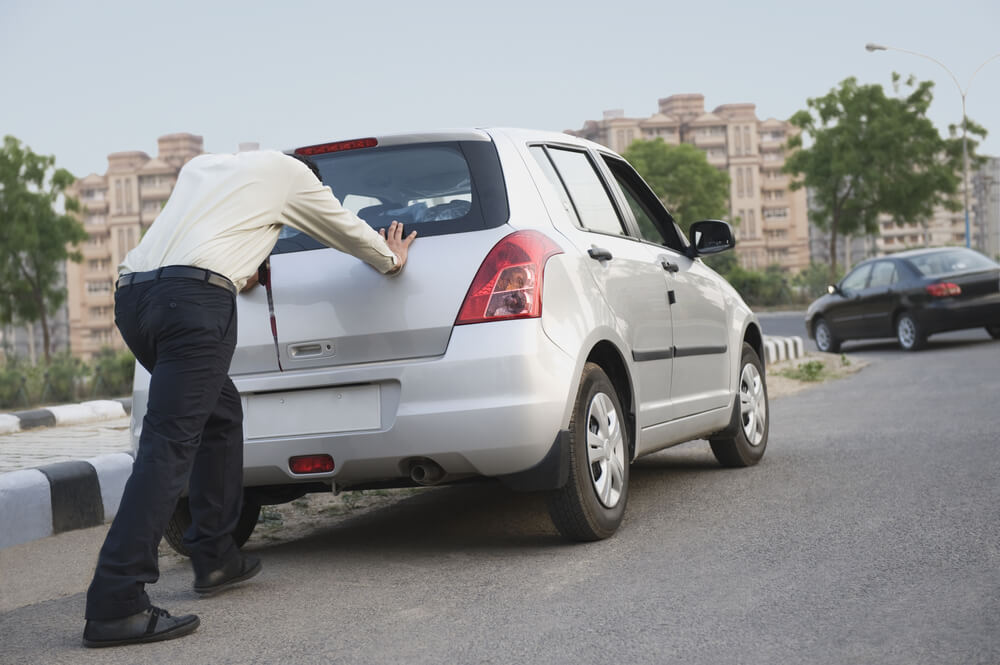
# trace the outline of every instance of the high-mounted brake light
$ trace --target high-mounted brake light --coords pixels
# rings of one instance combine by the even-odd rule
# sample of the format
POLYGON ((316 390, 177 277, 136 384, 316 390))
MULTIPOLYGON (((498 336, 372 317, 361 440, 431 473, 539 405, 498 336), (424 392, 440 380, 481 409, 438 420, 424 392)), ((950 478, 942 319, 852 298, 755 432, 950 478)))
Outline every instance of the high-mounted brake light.
POLYGON ((297 456, 289 458, 289 468, 293 473, 300 474, 322 473, 329 472, 334 470, 334 460, 330 455, 324 454, 317 454, 313 455, 297 456))
POLYGON ((326 143, 297 148, 294 152, 299 155, 308 156, 357 149, 375 147, 378 141, 374 138, 359 139, 326 143))
POLYGON ((929 284, 925 287, 927 292, 934 297, 939 297, 956 296, 961 294, 961 287, 954 283, 948 282, 929 284))
POLYGON ((541 316, 541 297, 544 266, 548 258, 556 254, 562 253, 562 249, 552 240, 539 231, 517 231, 501 239, 486 256, 470 287, 454 325, 525 318, 536 318, 541 316))

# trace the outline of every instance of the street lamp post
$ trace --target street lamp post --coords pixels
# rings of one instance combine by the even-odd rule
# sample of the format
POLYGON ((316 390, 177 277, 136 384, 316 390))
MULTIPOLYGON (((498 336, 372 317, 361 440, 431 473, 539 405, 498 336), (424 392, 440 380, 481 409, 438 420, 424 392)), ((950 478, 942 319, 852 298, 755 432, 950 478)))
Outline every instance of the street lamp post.
POLYGON ((967 144, 967 128, 966 99, 969 88, 974 78, 983 67, 991 61, 1000 57, 1000 53, 995 54, 980 64, 970 78, 968 84, 963 89, 954 73, 946 66, 935 58, 918 52, 872 43, 867 43, 865 49, 870 52, 891 50, 918 56, 933 61, 944 69, 949 74, 959 90, 962 102, 962 135, 963 157, 963 188, 964 204, 965 238, 966 247, 970 247, 969 188, 969 164, 967 144))

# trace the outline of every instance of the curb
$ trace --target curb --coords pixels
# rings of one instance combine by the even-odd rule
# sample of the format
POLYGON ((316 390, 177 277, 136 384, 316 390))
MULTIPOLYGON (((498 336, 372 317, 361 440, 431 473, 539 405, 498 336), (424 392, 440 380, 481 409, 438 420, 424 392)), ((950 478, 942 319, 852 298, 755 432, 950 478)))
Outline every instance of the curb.
POLYGON ((804 342, 801 336, 784 337, 764 336, 765 356, 766 354, 765 364, 769 365, 786 360, 798 359, 804 355, 804 342))
POLYGON ((133 458, 129 453, 114 453, 80 461, 60 462, 39 467, 0 474, 0 549, 67 531, 100 525, 112 519, 117 512, 125 484, 132 472, 133 458))
POLYGON ((0 434, 8 434, 34 428, 81 424, 125 417, 131 413, 131 397, 109 400, 97 400, 74 404, 62 405, 10 413, 0 415, 0 434))

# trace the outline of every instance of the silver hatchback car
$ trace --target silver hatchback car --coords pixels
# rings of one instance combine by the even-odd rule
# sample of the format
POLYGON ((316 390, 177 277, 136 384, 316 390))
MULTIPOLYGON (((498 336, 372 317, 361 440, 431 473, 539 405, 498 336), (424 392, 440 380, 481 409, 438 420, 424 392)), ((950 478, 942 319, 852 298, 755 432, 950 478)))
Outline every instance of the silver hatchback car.
MULTIPOLYGON (((507 129, 488 129, 385 136, 307 146, 294 151, 310 157, 340 201, 376 229, 396 220, 420 234, 402 275, 387 280, 362 262, 287 228, 269 258, 269 289, 258 288, 238 297, 239 335, 230 373, 243 398, 245 439, 245 506, 236 539, 246 541, 255 526, 261 504, 290 501, 308 492, 428 485, 478 478, 497 478, 515 491, 545 491, 554 525, 568 538, 586 541, 612 536, 622 520, 628 497, 631 460, 691 439, 706 438, 722 466, 749 466, 763 458, 768 436, 769 417, 760 324, 736 291, 697 257, 733 247, 732 229, 722 221, 696 222, 686 240, 659 200, 625 159, 599 145, 563 134, 507 129)), ((149 377, 138 371, 134 388, 132 440, 138 440, 149 377)), ((169 542, 183 552, 182 533, 191 520, 182 498, 166 535, 169 542)))

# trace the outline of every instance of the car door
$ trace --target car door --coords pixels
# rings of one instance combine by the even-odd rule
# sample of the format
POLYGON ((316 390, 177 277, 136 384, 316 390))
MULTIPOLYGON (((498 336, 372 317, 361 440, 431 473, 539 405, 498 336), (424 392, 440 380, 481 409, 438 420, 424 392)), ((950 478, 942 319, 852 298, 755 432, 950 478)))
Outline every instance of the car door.
POLYGON ((858 338, 864 336, 864 306, 861 299, 862 293, 867 286, 872 267, 872 263, 866 263, 859 266, 849 273, 838 285, 838 292, 834 294, 835 298, 825 310, 823 315, 829 324, 835 336, 842 339, 858 338))
POLYGON ((628 235, 625 223, 590 153, 578 148, 548 145, 530 147, 530 151, 561 199, 563 208, 572 223, 559 225, 560 229, 580 251, 583 260, 614 315, 621 334, 635 363, 636 381, 637 420, 640 428, 670 420, 670 382, 672 367, 673 345, 667 288, 656 250, 628 235))
POLYGON ((882 260, 874 262, 867 286, 861 293, 861 306, 863 310, 863 328, 860 335, 866 337, 877 337, 892 336, 892 314, 899 297, 896 288, 900 278, 895 261, 891 260, 882 260))
POLYGON ((635 234, 655 252, 662 271, 661 275, 667 284, 673 334, 674 358, 670 393, 674 419, 728 406, 729 401, 733 350, 729 348, 729 315, 719 278, 699 260, 693 260, 684 253, 684 244, 672 218, 639 175, 623 159, 602 153, 601 157, 610 178, 613 191, 620 197, 627 214, 631 214, 635 234))

